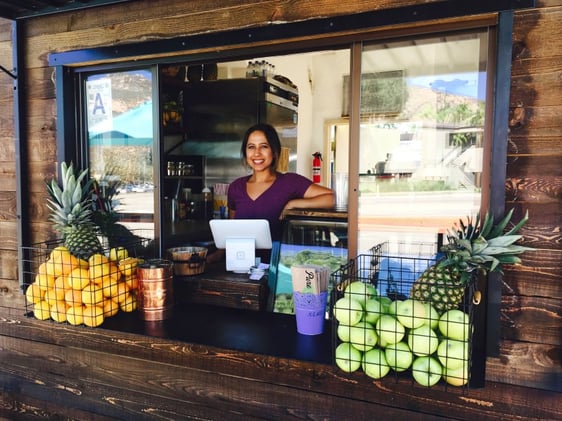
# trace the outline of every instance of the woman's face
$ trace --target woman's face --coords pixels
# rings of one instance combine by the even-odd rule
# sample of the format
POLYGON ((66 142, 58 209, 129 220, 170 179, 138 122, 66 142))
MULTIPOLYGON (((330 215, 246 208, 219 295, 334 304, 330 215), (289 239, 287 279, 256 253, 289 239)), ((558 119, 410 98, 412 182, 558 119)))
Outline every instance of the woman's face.
POLYGON ((264 133, 260 131, 253 131, 248 138, 245 152, 246 154, 246 163, 255 171, 260 171, 269 170, 273 162, 273 152, 267 139, 264 133))

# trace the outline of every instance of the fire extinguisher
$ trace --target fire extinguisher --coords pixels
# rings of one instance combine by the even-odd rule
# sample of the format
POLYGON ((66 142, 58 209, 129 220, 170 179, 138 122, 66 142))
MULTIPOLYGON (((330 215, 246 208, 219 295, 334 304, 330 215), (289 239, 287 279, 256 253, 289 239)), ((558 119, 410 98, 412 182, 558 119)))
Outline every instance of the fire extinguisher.
POLYGON ((322 156, 320 152, 316 152, 312 155, 313 157, 312 167, 313 181, 315 183, 320 183, 321 181, 321 166, 322 156))

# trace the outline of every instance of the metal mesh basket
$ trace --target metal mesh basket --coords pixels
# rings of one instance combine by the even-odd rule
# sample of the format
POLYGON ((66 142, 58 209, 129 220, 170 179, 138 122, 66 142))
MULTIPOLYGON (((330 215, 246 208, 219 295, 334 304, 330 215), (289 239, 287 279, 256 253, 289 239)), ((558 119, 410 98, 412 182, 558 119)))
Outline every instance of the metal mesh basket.
POLYGON ((133 234, 127 241, 123 240, 118 247, 104 247, 102 253, 96 254, 86 261, 72 256, 59 240, 40 243, 22 249, 22 288, 25 294, 25 306, 26 314, 42 320, 47 320, 75 325, 98 326, 108 317, 115 315, 119 311, 133 312, 137 307, 138 282, 136 268, 143 258, 152 256, 153 241, 133 234))
MULTIPOLYGON (((410 298, 410 292, 414 283, 426 269, 437 263, 440 257, 436 244, 420 243, 383 243, 374 247, 366 254, 360 255, 330 275, 333 287, 332 300, 334 362, 342 371, 350 373, 359 371, 375 379, 390 377, 396 379, 410 378, 413 384, 428 386, 439 384, 466 387, 470 377, 473 322, 473 306, 474 282, 470 282, 459 305, 454 310, 438 312, 431 297, 424 303, 410 298)), ((441 289, 454 288, 449 283, 443 283, 441 289)))

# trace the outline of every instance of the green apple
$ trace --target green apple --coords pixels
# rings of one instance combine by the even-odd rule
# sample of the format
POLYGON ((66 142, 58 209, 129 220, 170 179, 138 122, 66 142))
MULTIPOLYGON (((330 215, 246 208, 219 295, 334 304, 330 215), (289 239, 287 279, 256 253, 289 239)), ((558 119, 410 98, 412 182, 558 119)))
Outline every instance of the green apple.
POLYGON ((437 335, 428 325, 423 325, 419 327, 411 330, 410 330, 408 334, 408 344, 412 352, 417 356, 424 356, 433 354, 437 349, 439 344, 439 340, 437 335))
POLYGON ((395 301, 391 301, 388 306, 388 314, 392 315, 396 315, 398 306, 401 301, 402 300, 393 300, 395 301))
POLYGON ((379 336, 377 344, 380 348, 384 349, 389 345, 384 338, 379 335, 379 336))
POLYGON ((425 305, 420 301, 412 299, 407 299, 402 301, 397 302, 396 309, 396 315, 397 319, 401 322, 404 327, 409 328, 416 328, 422 326, 425 322, 427 317, 425 305))
POLYGON ((468 363, 466 363, 454 369, 446 367, 443 368, 443 377, 446 382, 451 385, 456 386, 462 386, 468 383, 469 378, 468 363))
POLYGON ((372 349, 376 345, 378 340, 378 336, 375 330, 372 325, 364 321, 360 321, 360 322, 350 328, 350 339, 349 341, 352 345, 354 347, 360 351, 364 352, 372 349))
POLYGON ((468 363, 469 352, 468 341, 461 341, 450 339, 444 339, 439 345, 437 349, 437 355, 442 365, 449 369, 456 369, 468 363))
POLYGON ((413 355, 409 347, 405 342, 402 341, 395 344, 391 344, 386 347, 385 352, 386 361, 391 368, 396 371, 399 372, 405 371, 407 369, 411 366, 413 359, 413 355))
POLYGON ((356 324, 362 319, 363 315, 363 308, 359 301, 354 299, 349 296, 344 296, 336 301, 333 308, 333 312, 334 316, 338 322, 347 325, 351 326, 356 324))
POLYGON ((382 378, 388 374, 390 370, 390 368, 387 363, 384 351, 377 348, 375 348, 364 353, 362 361, 362 368, 366 375, 374 379, 378 379, 382 378))
POLYGON ((392 301, 389 297, 385 296, 379 296, 378 298, 380 301, 382 305, 382 312, 384 313, 388 313, 389 309, 389 305, 393 302, 392 301))
POLYGON ((416 358, 412 364, 412 374, 416 382, 423 386, 428 387, 435 385, 441 378, 443 369, 439 361, 434 358, 430 356, 422 356, 417 358, 416 358))
POLYGON ((467 314, 460 310, 456 309, 453 309, 446 312, 440 317, 438 325, 439 326, 439 330, 445 337, 462 341, 467 341, 469 338, 469 333, 470 323, 468 314, 467 314))
POLYGON ((383 306, 381 302, 377 297, 373 299, 368 299, 365 303, 365 321, 374 325, 377 321, 383 312, 383 306))
POLYGON ((378 320, 375 326, 376 331, 381 339, 381 342, 387 345, 396 343, 401 341, 405 334, 405 329, 403 325, 394 317, 390 315, 382 315, 378 320))
POLYGON ((347 342, 343 342, 336 347, 335 352, 335 360, 336 364, 342 371, 349 372, 353 372, 360 368, 362 359, 362 353, 347 342))
POLYGON ((353 281, 345 288, 344 292, 344 296, 349 296, 354 299, 360 302, 364 308, 366 300, 376 297, 378 294, 376 288, 372 284, 364 282, 358 281, 353 281))
POLYGON ((350 334, 351 326, 338 323, 337 330, 337 335, 340 341, 343 342, 350 342, 350 334))
POLYGON ((424 324, 428 325, 429 326, 434 330, 438 328, 438 325, 440 316, 438 311, 429 303, 424 303, 424 304, 426 311, 426 319, 424 324))

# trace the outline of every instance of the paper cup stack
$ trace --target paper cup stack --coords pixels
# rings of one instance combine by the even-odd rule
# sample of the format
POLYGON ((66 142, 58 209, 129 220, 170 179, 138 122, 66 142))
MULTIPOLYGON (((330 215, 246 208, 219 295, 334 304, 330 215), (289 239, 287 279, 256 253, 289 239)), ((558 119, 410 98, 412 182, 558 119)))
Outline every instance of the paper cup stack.
POLYGON ((308 335, 317 335, 323 333, 323 329, 325 320, 325 313, 328 293, 329 269, 325 267, 310 265, 293 265, 291 270, 293 289, 293 297, 295 310, 297 329, 298 333, 308 335))

